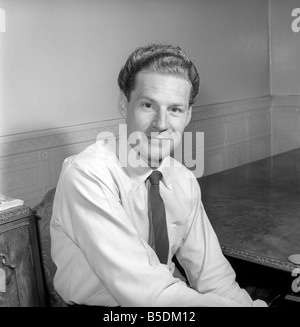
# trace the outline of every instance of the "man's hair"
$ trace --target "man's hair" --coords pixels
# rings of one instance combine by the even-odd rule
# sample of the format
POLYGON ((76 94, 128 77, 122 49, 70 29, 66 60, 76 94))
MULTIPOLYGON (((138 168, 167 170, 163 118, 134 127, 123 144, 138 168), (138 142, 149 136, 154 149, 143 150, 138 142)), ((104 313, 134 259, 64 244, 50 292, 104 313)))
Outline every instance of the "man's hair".
POLYGON ((135 89, 136 76, 140 71, 147 70, 165 74, 179 75, 188 80, 191 84, 191 90, 189 102, 191 106, 195 101, 199 89, 200 79, 196 67, 183 50, 178 46, 159 44, 151 44, 146 46, 137 48, 129 57, 119 73, 118 80, 118 84, 121 90, 125 95, 128 101, 130 101, 130 93, 135 89))

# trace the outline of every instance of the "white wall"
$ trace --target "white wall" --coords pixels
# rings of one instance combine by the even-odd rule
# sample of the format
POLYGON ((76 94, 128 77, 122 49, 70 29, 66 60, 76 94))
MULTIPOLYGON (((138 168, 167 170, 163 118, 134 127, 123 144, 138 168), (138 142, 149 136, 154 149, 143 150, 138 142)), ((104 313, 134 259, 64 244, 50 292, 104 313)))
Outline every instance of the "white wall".
POLYGON ((154 41, 169 42, 181 45, 194 60, 198 68, 203 82, 197 105, 205 105, 261 97, 269 94, 268 0, 85 0, 0 0, 0 8, 5 9, 7 17, 6 33, 0 33, 1 102, 0 136, 3 136, 114 119, 119 117, 117 106, 118 89, 116 80, 120 68, 131 51, 138 46, 154 41))
MULTIPOLYGON (((292 16, 293 9, 300 8, 300 4, 299 0, 287 0, 283 1, 277 0, 270 0, 270 7, 269 11, 270 21, 270 43, 271 47, 270 66, 270 79, 272 100, 272 153, 274 154, 286 151, 300 147, 300 32, 295 33, 292 28, 293 21, 297 18, 292 16)), ((300 23, 296 24, 300 27, 300 23)))
POLYGON ((300 95, 300 32, 296 33, 292 31, 292 22, 297 18, 291 16, 292 12, 294 8, 300 8, 300 4, 299 0, 270 0, 270 27, 271 55, 270 59, 271 65, 271 94, 275 96, 300 95))

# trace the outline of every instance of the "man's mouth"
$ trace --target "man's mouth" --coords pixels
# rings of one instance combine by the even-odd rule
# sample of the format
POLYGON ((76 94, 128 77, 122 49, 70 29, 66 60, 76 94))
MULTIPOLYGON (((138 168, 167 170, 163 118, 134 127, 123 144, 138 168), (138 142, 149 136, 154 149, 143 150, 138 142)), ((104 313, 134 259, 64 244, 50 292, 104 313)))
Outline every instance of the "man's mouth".
POLYGON ((151 133, 151 135, 147 135, 148 140, 172 140, 173 138, 171 134, 167 133, 160 133, 162 134, 156 133, 151 133))

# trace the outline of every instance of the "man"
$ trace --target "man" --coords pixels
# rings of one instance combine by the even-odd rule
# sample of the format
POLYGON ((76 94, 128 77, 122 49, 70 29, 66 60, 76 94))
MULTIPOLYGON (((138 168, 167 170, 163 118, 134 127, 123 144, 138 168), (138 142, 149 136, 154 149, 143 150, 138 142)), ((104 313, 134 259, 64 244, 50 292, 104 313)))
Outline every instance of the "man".
POLYGON ((119 109, 127 124, 127 134, 121 133, 117 143, 99 140, 79 154, 67 159, 64 163, 57 187, 51 223, 52 258, 57 267, 54 283, 56 289, 67 304, 110 306, 266 306, 262 300, 253 301, 245 290, 241 289, 235 281, 235 273, 222 253, 216 236, 203 208, 199 186, 191 171, 170 157, 179 144, 185 128, 191 119, 192 107, 199 89, 199 76, 194 65, 179 47, 155 44, 137 49, 133 52, 120 72, 118 80, 120 88, 119 109), (174 254, 185 271, 188 283, 177 277, 172 259, 174 254), (157 228, 154 222, 158 217, 164 224, 157 228))

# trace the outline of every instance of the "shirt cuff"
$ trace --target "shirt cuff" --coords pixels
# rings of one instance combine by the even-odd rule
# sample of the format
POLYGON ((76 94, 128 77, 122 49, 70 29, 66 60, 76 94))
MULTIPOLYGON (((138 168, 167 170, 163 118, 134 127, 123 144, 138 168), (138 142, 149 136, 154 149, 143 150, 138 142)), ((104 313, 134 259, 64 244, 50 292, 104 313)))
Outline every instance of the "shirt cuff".
POLYGON ((267 303, 265 301, 257 299, 258 300, 253 301, 253 306, 256 307, 268 307, 267 303))

